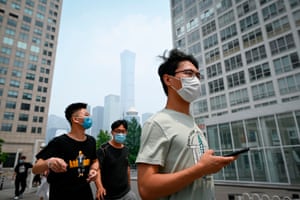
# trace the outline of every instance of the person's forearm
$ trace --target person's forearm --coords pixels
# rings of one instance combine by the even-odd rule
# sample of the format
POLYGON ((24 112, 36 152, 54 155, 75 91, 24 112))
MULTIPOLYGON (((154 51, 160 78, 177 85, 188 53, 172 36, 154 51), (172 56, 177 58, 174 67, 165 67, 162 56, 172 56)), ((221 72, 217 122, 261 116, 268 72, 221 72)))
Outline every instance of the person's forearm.
POLYGON ((37 174, 41 174, 48 170, 49 168, 49 164, 52 164, 50 163, 49 163, 49 159, 47 160, 40 159, 33 165, 32 169, 32 173, 37 174))
POLYGON ((166 174, 155 173, 150 176, 147 176, 147 178, 143 178, 143 174, 138 176, 138 181, 139 191, 141 196, 143 200, 152 199, 156 199, 160 197, 168 196, 169 195, 177 192, 193 182, 199 174, 198 175, 194 174, 195 170, 194 166, 178 172, 166 174))

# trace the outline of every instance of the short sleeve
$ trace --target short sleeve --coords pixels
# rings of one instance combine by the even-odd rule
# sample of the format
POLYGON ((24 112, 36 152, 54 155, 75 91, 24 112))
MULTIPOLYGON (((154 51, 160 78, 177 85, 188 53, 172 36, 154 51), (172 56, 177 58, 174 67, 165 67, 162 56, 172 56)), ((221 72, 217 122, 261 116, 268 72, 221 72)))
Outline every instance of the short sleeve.
POLYGON ((144 163, 157 165, 164 166, 165 158, 167 154, 169 147, 169 141, 162 128, 158 124, 153 121, 151 122, 146 122, 143 127, 141 136, 140 147, 136 162, 137 163, 144 163))

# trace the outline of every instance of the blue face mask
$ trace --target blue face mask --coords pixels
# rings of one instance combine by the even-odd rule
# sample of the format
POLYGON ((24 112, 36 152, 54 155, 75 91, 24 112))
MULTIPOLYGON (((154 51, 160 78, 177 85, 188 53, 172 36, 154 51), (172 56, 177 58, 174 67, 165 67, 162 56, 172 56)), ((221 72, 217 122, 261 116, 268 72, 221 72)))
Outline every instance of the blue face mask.
POLYGON ((126 138, 126 134, 122 133, 116 133, 114 136, 114 140, 118 143, 123 144, 125 142, 126 138))
POLYGON ((83 121, 82 125, 84 129, 88 129, 91 128, 92 124, 92 119, 89 117, 84 117, 84 121, 83 121))

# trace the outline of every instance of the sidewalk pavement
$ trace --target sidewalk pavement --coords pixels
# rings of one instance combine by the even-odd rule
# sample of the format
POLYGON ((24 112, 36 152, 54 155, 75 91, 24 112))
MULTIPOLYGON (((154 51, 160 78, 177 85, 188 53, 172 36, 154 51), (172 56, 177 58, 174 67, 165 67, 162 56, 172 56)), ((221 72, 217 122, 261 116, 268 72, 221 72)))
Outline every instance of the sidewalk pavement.
MULTIPOLYGON (((39 200, 39 198, 40 197, 36 196, 36 192, 37 188, 36 187, 34 188, 30 188, 32 189, 26 188, 26 189, 23 195, 23 196, 22 200, 39 200)), ((0 191, 0 199, 3 200, 13 200, 14 196, 14 188, 6 188, 1 190, 0 191)))

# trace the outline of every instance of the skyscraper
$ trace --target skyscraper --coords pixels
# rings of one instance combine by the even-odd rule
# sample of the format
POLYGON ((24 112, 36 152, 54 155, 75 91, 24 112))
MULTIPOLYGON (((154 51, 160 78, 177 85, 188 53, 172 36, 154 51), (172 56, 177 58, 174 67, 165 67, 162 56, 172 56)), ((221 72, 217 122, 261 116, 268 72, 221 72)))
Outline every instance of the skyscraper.
POLYGON ((95 137, 95 139, 98 135, 101 129, 103 129, 104 107, 102 106, 97 106, 92 109, 92 113, 93 125, 91 129, 91 135, 95 137))
POLYGON ((130 108, 135 106, 134 94, 134 90, 135 84, 134 85, 135 75, 135 53, 132 52, 128 50, 124 50, 120 55, 121 67, 121 94, 120 98, 121 106, 121 112, 123 116, 124 118, 124 116, 128 110, 130 108))
POLYGON ((105 96, 104 101, 104 110, 103 125, 103 129, 109 131, 110 131, 110 127, 112 122, 116 120, 121 119, 120 108, 120 96, 110 94, 112 95, 109 95, 105 96))
POLYGON ((222 155, 234 150, 249 146, 250 152, 242 154, 237 161, 222 170, 214 176, 217 185, 254 187, 258 192, 261 185, 265 188, 275 188, 279 191, 300 189, 300 64, 299 60, 300 52, 300 1, 290 0, 171 0, 171 7, 173 42, 175 47, 195 56, 200 64, 200 72, 202 76, 202 97, 195 102, 191 110, 200 127, 205 130, 210 147, 215 150, 215 154, 222 155))
POLYGON ((37 1, 29 0, 20 1, 10 0, 1 0, 0 5, 0 87, 0 136, 5 142, 2 147, 2 151, 8 153, 9 157, 7 164, 11 166, 17 152, 26 155, 30 160, 37 149, 45 138, 52 81, 54 70, 62 4, 63 0, 41 0, 37 1))

